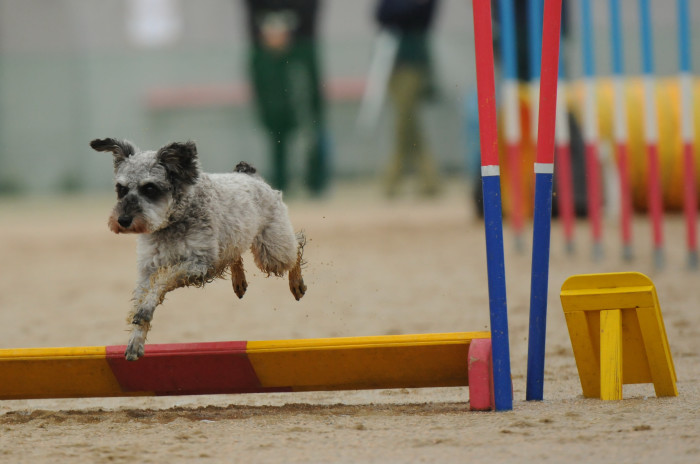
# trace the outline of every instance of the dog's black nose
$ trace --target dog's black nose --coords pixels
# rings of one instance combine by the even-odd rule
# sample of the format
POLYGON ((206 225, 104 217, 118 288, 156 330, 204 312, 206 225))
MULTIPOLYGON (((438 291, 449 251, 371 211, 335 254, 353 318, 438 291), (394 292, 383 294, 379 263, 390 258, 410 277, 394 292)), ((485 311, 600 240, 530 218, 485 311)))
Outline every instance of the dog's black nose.
POLYGON ((118 221, 119 225, 125 228, 127 228, 131 225, 133 218, 128 216, 119 216, 118 221))

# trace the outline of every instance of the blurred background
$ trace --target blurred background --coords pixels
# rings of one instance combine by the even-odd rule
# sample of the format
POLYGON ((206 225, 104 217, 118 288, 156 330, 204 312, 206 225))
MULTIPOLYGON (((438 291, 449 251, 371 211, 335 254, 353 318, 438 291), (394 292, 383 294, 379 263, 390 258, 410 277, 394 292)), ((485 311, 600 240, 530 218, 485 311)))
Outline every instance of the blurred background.
MULTIPOLYGON (((19 194, 111 190, 111 163, 88 147, 90 139, 110 136, 130 139, 142 148, 154 149, 170 141, 192 139, 197 142, 205 171, 230 171, 239 160, 248 160, 266 176, 272 169, 266 138, 254 112, 248 69, 249 41, 244 0, 0 0, 0 193, 19 194)), ((370 131, 357 132, 358 114, 379 27, 374 18, 375 0, 326 0, 320 2, 317 36, 322 74, 322 88, 327 101, 326 121, 331 155, 330 170, 333 179, 351 179, 380 176, 388 162, 393 142, 393 123, 387 107, 370 131)), ((474 98, 475 86, 471 3, 463 0, 442 0, 435 14, 431 40, 435 94, 425 109, 425 126, 439 171, 459 176, 469 174, 469 153, 477 149, 479 135, 469 123, 470 99, 474 98)), ((676 55, 662 50, 675 50, 676 12, 663 1, 652 1, 658 74, 674 74, 678 68, 676 55)), ((627 70, 634 73, 640 69, 636 0, 623 0, 623 27, 632 39, 625 41, 627 70)), ((594 8, 598 72, 610 74, 606 8, 594 8)), ((568 72, 573 79, 580 75, 579 34, 574 20, 566 49, 568 72)), ((289 158, 291 177, 305 169, 305 155, 293 151, 289 158)), ((700 24, 700 8, 693 7, 693 24, 700 24)), ((303 145, 301 132, 291 143, 292 148, 303 145)), ((693 48, 695 63, 700 62, 700 45, 693 48)))

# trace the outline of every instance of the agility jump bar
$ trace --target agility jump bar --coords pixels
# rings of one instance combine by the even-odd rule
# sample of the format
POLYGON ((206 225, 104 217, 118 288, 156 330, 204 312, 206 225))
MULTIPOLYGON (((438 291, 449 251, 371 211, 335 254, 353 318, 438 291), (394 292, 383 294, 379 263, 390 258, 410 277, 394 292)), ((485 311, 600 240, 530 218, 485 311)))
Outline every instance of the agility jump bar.
POLYGON ((146 345, 144 357, 134 363, 124 360, 125 346, 9 349, 0 350, 0 399, 74 398, 93 397, 152 396, 315 391, 371 389, 470 386, 470 401, 472 409, 493 409, 490 356, 490 332, 455 333, 262 341, 244 341, 146 345))

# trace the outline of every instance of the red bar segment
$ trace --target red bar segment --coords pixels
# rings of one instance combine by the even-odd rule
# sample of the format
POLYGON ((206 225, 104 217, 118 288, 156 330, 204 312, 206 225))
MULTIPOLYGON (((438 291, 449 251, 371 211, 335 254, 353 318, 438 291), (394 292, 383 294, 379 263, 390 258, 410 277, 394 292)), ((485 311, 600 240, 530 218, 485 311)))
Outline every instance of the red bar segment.
POLYGON ((632 234, 631 222, 632 216, 632 204, 629 172, 628 149, 627 143, 616 143, 616 150, 618 158, 618 162, 620 182, 621 204, 621 216, 622 237, 623 245, 631 246, 632 234))
POLYGON ((686 236, 688 251, 693 252, 697 250, 697 207, 697 201, 695 179, 694 147, 692 142, 687 142, 683 144, 684 158, 684 206, 686 222, 686 236))
POLYGON ((468 356, 468 365, 470 409, 478 411, 495 410, 492 368, 492 360, 491 339, 478 339, 471 341, 468 356))
POLYGON ((126 392, 149 392, 156 395, 178 395, 290 391, 290 389, 263 389, 246 353, 247 341, 181 344, 156 344, 146 345, 144 357, 134 363, 124 360, 125 346, 106 346, 106 358, 122 389, 126 392))
POLYGON ((600 167, 598 157, 598 149, 595 143, 589 142, 585 142, 585 149, 586 180, 587 190, 588 215, 591 223, 592 233, 594 243, 600 243, 602 238, 602 215, 601 208, 602 204, 600 178, 600 167))
POLYGON ((663 206, 659 160, 658 147, 655 143, 649 143, 647 147, 648 173, 648 198, 649 210, 652 221, 653 242, 656 249, 662 248, 663 244, 663 206))
POLYGON ((557 196, 559 212, 563 222, 564 234, 567 244, 573 244, 575 213, 573 190, 573 178, 572 174, 570 144, 562 144, 557 147, 557 190, 558 194, 557 196))

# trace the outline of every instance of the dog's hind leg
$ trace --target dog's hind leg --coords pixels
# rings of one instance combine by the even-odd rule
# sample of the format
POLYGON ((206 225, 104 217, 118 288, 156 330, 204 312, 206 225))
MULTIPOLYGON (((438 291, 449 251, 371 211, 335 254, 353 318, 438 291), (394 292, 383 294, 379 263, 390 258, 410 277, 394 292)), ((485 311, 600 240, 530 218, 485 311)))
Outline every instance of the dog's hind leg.
POLYGON ((281 277, 285 272, 289 272, 290 289, 297 300, 304 296, 306 289, 301 274, 302 254, 304 238, 302 233, 298 238, 294 233, 286 217, 284 221, 273 221, 254 239, 251 248, 256 264, 263 272, 281 277))
POLYGON ((239 299, 243 297, 246 291, 248 286, 245 275, 242 258, 240 256, 236 259, 235 259, 231 265, 231 276, 233 289, 239 299))

